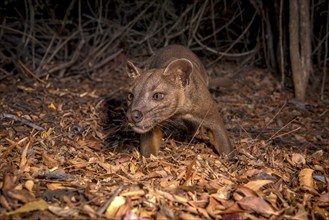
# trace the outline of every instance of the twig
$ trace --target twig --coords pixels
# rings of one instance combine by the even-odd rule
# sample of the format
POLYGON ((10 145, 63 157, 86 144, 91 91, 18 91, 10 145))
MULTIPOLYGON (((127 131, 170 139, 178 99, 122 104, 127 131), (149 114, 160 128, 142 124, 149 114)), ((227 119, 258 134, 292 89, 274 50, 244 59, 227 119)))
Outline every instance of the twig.
POLYGON ((271 122, 272 124, 272 121, 276 118, 286 105, 287 103, 287 101, 285 101, 285 102, 277 112, 266 124, 262 129, 260 133, 257 135, 255 139, 256 139, 262 134, 262 130, 263 132, 266 127, 267 129, 267 127, 271 122))
POLYGON ((39 46, 43 46, 39 40, 33 36, 23 32, 19 30, 17 30, 13 28, 3 25, 0 25, 0 28, 6 30, 19 34, 20 34, 31 39, 32 40, 39 43, 39 46))
POLYGON ((58 65, 46 72, 51 73, 61 70, 64 70, 69 67, 71 66, 78 60, 80 52, 82 48, 85 43, 83 39, 79 42, 79 43, 77 48, 74 53, 73 56, 69 62, 61 64, 58 65))
MULTIPOLYGON (((204 49, 208 51, 221 56, 222 58, 223 56, 230 57, 240 57, 255 53, 257 50, 258 52, 258 46, 256 45, 252 50, 244 52, 238 53, 228 53, 229 50, 224 51, 226 52, 221 52, 214 49, 205 45, 196 37, 193 39, 204 49)), ((210 66, 214 63, 215 63, 215 61, 208 65, 210 66)))
POLYGON ((48 84, 46 82, 41 79, 30 70, 22 61, 18 60, 18 63, 20 67, 21 67, 23 71, 29 74, 33 77, 38 81, 44 84, 48 84))
POLYGON ((297 131, 301 128, 301 126, 296 128, 297 129, 294 129, 285 133, 275 136, 280 131, 290 123, 290 122, 285 126, 283 127, 279 130, 266 141, 266 143, 270 142, 271 140, 279 138, 287 135, 297 131))
POLYGON ((267 140, 266 139, 266 143, 267 143, 276 138, 279 137, 289 134, 296 131, 300 129, 300 127, 297 128, 293 130, 278 136, 276 136, 279 132, 285 128, 294 121, 296 120, 295 118, 293 119, 287 123, 287 124, 282 127, 277 131, 267 140))
POLYGON ((279 39, 280 63, 281 81, 281 86, 283 89, 285 81, 284 63, 285 60, 284 57, 285 56, 283 50, 283 34, 284 36, 283 29, 282 19, 283 13, 283 0, 280 0, 279 7, 279 25, 278 23, 279 29, 279 39))
POLYGON ((12 114, 6 113, 0 113, 0 120, 4 119, 5 118, 11 119, 15 121, 18 121, 35 129, 41 131, 45 130, 44 128, 39 126, 28 120, 17 116, 12 114))
POLYGON ((53 35, 49 44, 46 50, 46 51, 42 57, 42 58, 39 65, 38 66, 36 70, 36 73, 39 73, 41 68, 45 67, 44 66, 44 61, 48 55, 48 54, 50 51, 54 42, 56 37, 54 36, 56 35, 53 35))
MULTIPOLYGON (((196 24, 193 25, 194 27, 191 34, 191 38, 188 41, 187 45, 190 46, 192 42, 192 41, 195 37, 198 29, 199 28, 202 17, 205 11, 205 9, 208 3, 208 0, 206 0, 203 4, 201 8, 198 12, 198 15, 196 17, 197 19, 196 24)), ((193 24, 192 22, 194 21, 192 21, 191 24, 193 24)))
POLYGON ((80 33, 79 29, 78 31, 76 31, 70 35, 70 36, 66 38, 64 42, 63 42, 59 45, 57 47, 51 54, 51 55, 47 60, 45 63, 46 64, 50 63, 53 59, 54 57, 64 45, 66 45, 68 41, 72 40, 74 36, 75 38, 75 36, 80 33))
MULTIPOLYGON (((327 60, 328 54, 327 56, 328 52, 328 34, 325 41, 325 48, 323 70, 322 82, 320 96, 323 101, 324 97, 324 93, 326 81, 327 71, 327 60)), ((327 12, 327 19, 326 28, 326 32, 329 32, 329 16, 327 12)), ((329 6, 328 4, 328 8, 329 10, 329 6)))
POLYGON ((219 28, 218 29, 213 31, 212 33, 207 36, 203 37, 204 38, 200 39, 201 42, 205 41, 212 37, 215 37, 216 35, 217 34, 225 28, 227 28, 236 18, 240 17, 243 12, 243 10, 240 10, 239 13, 233 16, 232 17, 231 19, 219 28))
POLYGON ((120 49, 114 53, 110 56, 108 56, 108 57, 104 59, 96 65, 95 66, 96 69, 103 67, 103 66, 115 58, 124 51, 122 50, 124 49, 120 49))
MULTIPOLYGON (((226 53, 232 49, 236 43, 240 41, 242 37, 246 34, 254 20, 257 14, 256 12, 255 12, 249 23, 245 29, 241 34, 228 48, 225 52, 226 53)), ((224 56, 222 55, 220 56, 214 61, 210 64, 208 65, 211 65, 217 62, 224 56)), ((258 48, 258 46, 256 46, 252 51, 258 48)))

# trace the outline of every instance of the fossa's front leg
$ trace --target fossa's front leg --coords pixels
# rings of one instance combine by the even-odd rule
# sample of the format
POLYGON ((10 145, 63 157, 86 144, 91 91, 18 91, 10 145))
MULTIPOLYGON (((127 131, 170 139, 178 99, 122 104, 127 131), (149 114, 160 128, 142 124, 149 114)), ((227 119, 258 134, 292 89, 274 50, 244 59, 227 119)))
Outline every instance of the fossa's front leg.
POLYGON ((215 116, 211 121, 213 122, 206 125, 207 132, 211 143, 219 154, 224 153, 230 157, 234 156, 233 155, 233 148, 232 146, 227 132, 220 116, 215 116))
POLYGON ((150 157, 151 153, 152 154, 155 156, 157 156, 162 142, 162 129, 159 127, 155 127, 150 131, 144 134, 141 134, 140 139, 140 144, 141 144, 140 148, 140 152, 142 156, 146 157, 150 157))

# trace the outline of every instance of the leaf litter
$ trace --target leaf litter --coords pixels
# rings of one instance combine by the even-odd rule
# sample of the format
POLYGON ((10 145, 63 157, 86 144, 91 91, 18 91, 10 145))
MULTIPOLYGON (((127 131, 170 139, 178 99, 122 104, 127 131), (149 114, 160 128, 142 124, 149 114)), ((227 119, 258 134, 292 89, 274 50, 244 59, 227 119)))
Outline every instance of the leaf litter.
POLYGON ((215 154, 205 140, 195 139, 191 141, 185 139, 184 132, 180 132, 171 127, 167 127, 163 146, 158 157, 141 158, 138 149, 138 136, 127 127, 125 116, 126 105, 125 98, 125 89, 128 81, 122 70, 113 73, 102 73, 97 80, 88 79, 77 76, 60 79, 48 78, 45 84, 23 76, 13 76, 2 81, 0 107, 0 213, 2 219, 42 219, 47 218, 66 219, 70 218, 87 219, 93 218, 104 219, 329 219, 329 161, 328 157, 329 139, 329 120, 328 103, 311 101, 304 103, 297 103, 293 100, 291 92, 279 90, 279 84, 267 73, 258 69, 251 69, 239 74, 229 87, 219 88, 213 85, 211 91, 218 102, 225 122, 237 152, 235 157, 231 160, 215 154))

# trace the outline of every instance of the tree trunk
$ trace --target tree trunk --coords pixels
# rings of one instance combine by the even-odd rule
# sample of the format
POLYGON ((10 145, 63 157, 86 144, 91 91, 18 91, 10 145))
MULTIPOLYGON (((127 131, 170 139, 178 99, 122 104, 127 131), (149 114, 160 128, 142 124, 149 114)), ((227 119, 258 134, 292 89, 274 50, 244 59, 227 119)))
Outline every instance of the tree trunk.
POLYGON ((290 0, 289 3, 290 7, 289 28, 290 32, 289 36, 290 40, 290 57, 293 76, 294 86, 295 92, 295 96, 298 100, 303 101, 305 100, 306 91, 309 77, 311 69, 311 40, 310 36, 311 32, 310 28, 309 5, 309 0, 290 0))

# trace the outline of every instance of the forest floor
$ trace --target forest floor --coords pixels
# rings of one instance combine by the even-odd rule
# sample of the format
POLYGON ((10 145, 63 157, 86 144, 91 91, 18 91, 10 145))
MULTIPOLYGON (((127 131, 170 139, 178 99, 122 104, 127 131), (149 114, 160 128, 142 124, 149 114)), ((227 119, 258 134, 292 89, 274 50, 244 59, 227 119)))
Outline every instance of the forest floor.
MULTIPOLYGON (((329 102, 314 101, 319 100, 316 94, 304 103, 294 101, 292 91, 280 90, 280 84, 266 71, 254 68, 249 68, 232 77, 233 84, 226 88, 214 88, 210 90, 218 102, 225 123, 236 150, 236 156, 231 160, 217 155, 205 141, 199 140, 187 141, 172 138, 170 131, 165 138, 159 157, 141 158, 138 149, 138 136, 128 127, 125 119, 127 78, 121 69, 102 72, 89 77, 82 75, 57 79, 53 78, 43 79, 25 75, 17 75, 4 78, 0 83, 0 219, 17 219, 24 218, 37 219, 88 219, 92 218, 141 219, 285 219, 329 219, 329 102)), ((229 69, 224 75, 233 76, 229 69)))

